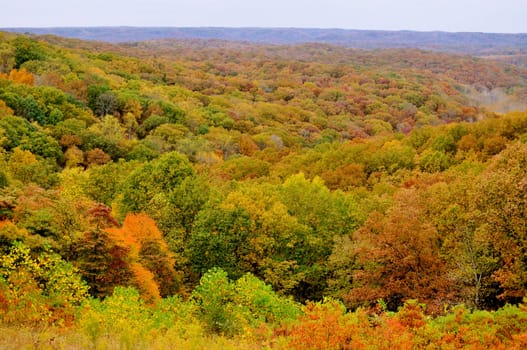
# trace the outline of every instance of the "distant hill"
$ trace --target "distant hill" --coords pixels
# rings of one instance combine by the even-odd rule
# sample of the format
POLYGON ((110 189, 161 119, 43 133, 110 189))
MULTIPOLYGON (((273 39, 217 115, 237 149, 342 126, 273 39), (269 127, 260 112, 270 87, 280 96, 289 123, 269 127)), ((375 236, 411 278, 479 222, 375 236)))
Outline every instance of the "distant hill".
POLYGON ((504 55, 527 53, 527 34, 506 34, 462 32, 458 33, 442 32, 390 31, 327 29, 281 28, 235 28, 213 27, 188 27, 184 28, 168 27, 59 27, 55 28, 4 28, 0 30, 37 34, 51 34, 79 39, 103 41, 115 43, 143 41, 157 39, 175 38, 180 39, 217 39, 233 41, 243 41, 255 43, 278 44, 292 44, 318 42, 365 49, 386 48, 416 48, 429 50, 480 55, 506 54, 504 55))

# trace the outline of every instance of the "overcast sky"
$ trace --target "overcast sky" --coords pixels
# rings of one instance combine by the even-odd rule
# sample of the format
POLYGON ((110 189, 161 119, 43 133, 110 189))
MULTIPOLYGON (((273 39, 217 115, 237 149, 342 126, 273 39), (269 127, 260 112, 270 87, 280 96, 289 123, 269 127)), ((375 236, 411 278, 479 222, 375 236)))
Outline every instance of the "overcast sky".
POLYGON ((178 27, 201 26, 254 27, 312 27, 357 29, 443 31, 471 31, 517 33, 527 33, 527 0, 317 0, 133 0, 2 0, 0 12, 0 27, 98 26, 173 26, 178 27))

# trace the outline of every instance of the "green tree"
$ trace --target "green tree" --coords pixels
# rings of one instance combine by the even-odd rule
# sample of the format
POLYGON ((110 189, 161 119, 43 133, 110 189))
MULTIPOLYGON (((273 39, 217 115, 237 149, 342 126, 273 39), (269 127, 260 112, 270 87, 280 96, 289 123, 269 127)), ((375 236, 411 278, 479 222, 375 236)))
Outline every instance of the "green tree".
POLYGON ((240 332, 243 324, 237 306, 233 302, 235 292, 235 288, 231 283, 226 272, 220 269, 214 269, 204 274, 191 296, 200 309, 200 315, 209 330, 213 332, 225 334, 231 336, 240 332))
POLYGON ((224 270, 215 268, 210 270, 204 274, 191 296, 193 302, 198 305, 200 318, 204 321, 210 331, 231 336, 242 333, 245 327, 256 327, 266 324, 276 326, 295 319, 301 313, 299 305, 284 297, 279 296, 273 292, 272 288, 251 274, 246 274, 234 282, 229 279, 227 274, 224 270))
POLYGON ((187 254, 193 270, 200 275, 215 267, 221 268, 234 278, 238 278, 246 272, 248 267, 244 262, 244 255, 249 254, 251 249, 249 240, 251 235, 250 229, 251 225, 250 217, 243 209, 225 210, 217 210, 211 209, 200 212, 198 216, 188 244, 188 249, 187 254))
POLYGON ((35 99, 32 95, 27 95, 27 96, 19 100, 19 107, 17 111, 23 117, 30 121, 37 121, 40 125, 46 124, 45 116, 46 118, 45 112, 43 108, 35 99))
POLYGON ((28 61, 39 60, 44 60, 46 56, 44 49, 40 43, 35 40, 26 37, 20 36, 13 41, 13 45, 15 49, 15 61, 14 68, 19 69, 21 65, 28 61))
POLYGON ((145 164, 132 173, 126 180, 123 185, 121 208, 123 214, 130 212, 139 212, 143 211, 148 212, 155 202, 165 203, 171 191, 177 189, 184 179, 196 175, 187 159, 183 156, 176 152, 172 152, 145 164))

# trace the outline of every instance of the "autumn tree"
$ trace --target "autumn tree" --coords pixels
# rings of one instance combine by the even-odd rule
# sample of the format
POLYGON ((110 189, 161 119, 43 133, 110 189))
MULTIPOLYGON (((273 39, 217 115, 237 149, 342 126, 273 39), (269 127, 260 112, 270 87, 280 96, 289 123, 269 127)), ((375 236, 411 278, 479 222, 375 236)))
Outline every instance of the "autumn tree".
POLYGON ((14 47, 6 43, 1 43, 0 46, 0 73, 8 73, 12 68, 15 63, 15 52, 14 47))
POLYGON ((109 228, 106 230, 116 241, 130 248, 129 258, 137 264, 134 271, 137 283, 146 288, 152 288, 146 285, 147 281, 141 274, 145 275, 149 272, 153 274, 154 281, 150 281, 158 290, 159 295, 164 296, 172 295, 176 293, 180 287, 180 280, 181 278, 174 268, 175 264, 175 260, 155 222, 145 214, 128 214, 125 219, 122 228, 109 228))
POLYGON ((75 241, 71 249, 71 256, 73 257, 74 263, 89 286, 91 295, 97 297, 103 297, 111 295, 116 286, 126 286, 131 284, 133 276, 132 267, 127 256, 130 252, 130 248, 121 243, 114 240, 104 229, 113 226, 117 223, 111 215, 109 208, 103 205, 97 205, 88 212, 95 226, 92 230, 86 232, 75 241))
POLYGON ((500 267, 492 275, 499 284, 502 291, 497 297, 508 302, 518 302, 526 295, 527 289, 526 260, 521 258, 526 254, 527 242, 525 212, 527 205, 527 178, 525 174, 525 168, 527 164, 527 147, 523 144, 515 144, 503 152, 492 162, 487 171, 481 174, 476 185, 474 201, 475 207, 473 212, 477 225, 476 229, 484 238, 493 242, 493 255, 497 253, 498 257, 497 265, 500 267))
POLYGON ((353 289, 343 298, 354 305, 358 303, 372 303, 380 298, 385 299, 390 309, 396 310, 405 300, 418 298, 422 302, 426 303, 429 311, 436 313, 441 312, 443 304, 451 301, 452 286, 447 277, 444 261, 440 258, 439 253, 441 243, 436 230, 431 224, 427 222, 423 200, 414 190, 404 190, 396 196, 396 203, 385 216, 378 213, 373 213, 361 228, 353 234, 356 245, 357 260, 360 266, 352 276, 357 287, 353 289))
POLYGON ((104 297, 110 295, 116 286, 124 286, 131 285, 133 276, 133 271, 131 266, 127 259, 130 250, 126 246, 120 245, 111 239, 107 233, 101 230, 94 230, 86 233, 75 242, 72 249, 72 254, 75 258, 74 263, 89 286, 91 295, 97 297, 104 297))
POLYGON ((50 252, 43 252, 37 255, 32 253, 29 247, 19 242, 14 242, 8 253, 4 255, 0 262, 0 290, 2 314, 2 323, 9 324, 35 326, 45 324, 72 324, 74 308, 86 300, 88 288, 86 284, 80 277, 77 270, 69 263, 63 260, 57 255, 50 252))
POLYGON ((121 214, 145 212, 155 220, 164 234, 172 250, 178 254, 182 253, 188 241, 188 237, 194 221, 200 210, 208 200, 210 191, 209 186, 204 180, 196 175, 188 160, 182 155, 176 152, 172 152, 145 164, 131 173, 122 183, 121 214))
POLYGON ((28 73, 25 68, 23 68, 19 70, 15 69, 13 69, 8 73, 10 74, 4 73, 0 73, 0 78, 4 79, 8 79, 14 82, 31 86, 34 85, 34 76, 32 73, 28 73))

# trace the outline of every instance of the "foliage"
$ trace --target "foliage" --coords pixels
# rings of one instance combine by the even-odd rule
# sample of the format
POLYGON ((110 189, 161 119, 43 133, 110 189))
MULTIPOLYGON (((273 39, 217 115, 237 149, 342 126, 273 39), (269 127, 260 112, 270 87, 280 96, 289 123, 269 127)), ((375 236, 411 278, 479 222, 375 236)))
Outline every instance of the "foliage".
POLYGON ((107 233, 101 230, 88 231, 74 243, 72 250, 75 257, 74 263, 89 286, 91 295, 97 297, 103 297, 111 294, 116 286, 125 285, 130 285, 133 274, 132 268, 127 260, 127 256, 129 252, 129 248, 119 244, 111 239, 107 233))
POLYGON ((369 219, 362 228, 354 233, 357 244, 356 250, 358 265, 357 270, 353 277, 357 284, 356 288, 351 290, 346 299, 353 301, 373 301, 383 298, 388 304, 389 310, 396 310, 405 300, 418 298, 427 304, 430 313, 438 313, 442 311, 443 302, 453 299, 450 295, 452 287, 445 275, 445 268, 444 263, 439 257, 439 236, 433 227, 422 220, 423 214, 419 212, 423 206, 413 190, 408 190, 401 193, 396 200, 396 203, 385 218, 375 213, 371 215, 369 219))
POLYGON ((40 323, 57 323, 72 322, 74 308, 86 299, 88 289, 84 281, 82 281, 75 268, 55 254, 49 253, 42 253, 34 258, 29 248, 21 243, 14 243, 8 254, 3 256, 0 267, 0 292, 3 310, 2 323, 7 324, 21 324, 36 325, 40 323))
POLYGON ((230 281, 226 272, 220 269, 212 269, 203 275, 198 285, 192 294, 192 298, 198 305, 200 317, 210 331, 231 336, 245 332, 264 323, 272 325, 278 325, 283 322, 294 319, 299 313, 299 307, 290 300, 277 296, 269 286, 250 274, 244 275, 234 283, 230 281))
POLYGON ((111 228, 105 229, 117 243, 121 244, 129 249, 128 259, 132 264, 132 269, 134 273, 136 283, 140 291, 144 293, 148 298, 155 299, 175 294, 180 286, 180 277, 174 268, 175 264, 175 260, 155 222, 145 214, 130 214, 125 218, 122 229, 111 228))
POLYGON ((524 298, 527 292, 526 179, 527 111, 496 113, 498 107, 522 108, 527 86, 525 69, 493 61, 409 49, 358 51, 314 44, 291 47, 191 41, 165 41, 112 45, 59 38, 0 33, 0 316, 7 335, 19 326, 20 334, 37 339, 32 346, 53 347, 50 340, 57 331, 58 348, 136 348, 389 348, 519 348, 526 347, 524 298), (501 101, 483 101, 486 95, 492 96, 502 90, 501 101))

